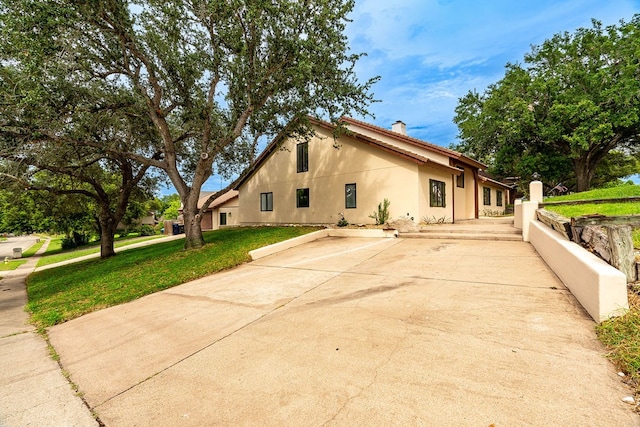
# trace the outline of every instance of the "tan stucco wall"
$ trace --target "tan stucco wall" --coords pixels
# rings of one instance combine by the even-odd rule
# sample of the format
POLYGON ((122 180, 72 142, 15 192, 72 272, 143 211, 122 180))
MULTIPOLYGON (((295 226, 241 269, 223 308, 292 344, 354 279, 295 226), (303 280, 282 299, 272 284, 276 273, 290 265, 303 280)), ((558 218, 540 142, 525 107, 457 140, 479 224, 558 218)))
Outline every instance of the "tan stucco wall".
POLYGON ((452 184, 454 191, 455 198, 454 203, 454 220, 473 219, 475 218, 475 192, 476 184, 472 169, 468 168, 464 168, 464 188, 457 187, 457 186, 455 177, 452 184))
POLYGON ((394 145, 406 150, 447 165, 449 164, 449 156, 437 153, 425 148, 421 148, 411 144, 395 139, 383 134, 374 131, 364 127, 358 126, 355 124, 348 124, 349 129, 359 133, 386 143, 394 145))
POLYGON ((227 213, 227 226, 238 226, 239 212, 238 199, 234 198, 218 206, 213 210, 205 213, 202 220, 202 230, 215 230, 220 228, 220 213, 227 213))
POLYGON ((419 181, 420 191, 420 217, 415 219, 418 221, 431 222, 445 222, 449 223, 453 222, 453 201, 454 193, 452 184, 453 180, 453 175, 444 171, 434 170, 424 166, 420 168, 420 177, 419 181), (441 181, 445 183, 445 198, 446 200, 445 207, 430 207, 430 191, 429 180, 431 179, 441 181))
POLYGON ((341 212, 349 223, 369 224, 375 221, 369 217, 385 197, 391 201, 389 210, 392 218, 410 215, 418 223, 426 214, 452 218, 452 174, 422 167, 412 162, 350 138, 343 135, 337 142, 338 148, 333 148, 334 142, 329 132, 319 130, 320 137, 313 137, 309 143, 309 172, 296 173, 296 141, 286 141, 281 149, 272 154, 252 176, 239 188, 239 224, 272 223, 337 223, 341 212), (429 208, 428 180, 431 176, 446 183, 447 208, 429 208), (356 183, 357 207, 353 209, 345 209, 345 184, 356 183), (310 208, 296 208, 296 192, 297 188, 309 188, 310 208), (260 193, 273 192, 273 212, 260 212, 260 193))
POLYGON ((488 182, 478 181, 479 216, 495 216, 504 214, 506 204, 508 203, 508 190, 495 186, 488 182), (484 205, 484 187, 490 188, 491 194, 491 205, 484 205), (502 206, 497 206, 497 190, 502 191, 502 206))

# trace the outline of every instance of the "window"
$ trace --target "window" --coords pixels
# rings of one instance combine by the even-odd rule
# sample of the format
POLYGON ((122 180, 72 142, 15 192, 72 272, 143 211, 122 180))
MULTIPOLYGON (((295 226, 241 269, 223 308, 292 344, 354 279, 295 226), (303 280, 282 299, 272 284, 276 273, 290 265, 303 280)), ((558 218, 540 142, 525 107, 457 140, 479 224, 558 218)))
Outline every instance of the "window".
POLYGON ((297 189, 296 192, 296 204, 297 208, 309 207, 310 206, 309 201, 309 188, 305 188, 303 189, 297 189))
POLYGON ((308 143, 306 142, 297 144, 297 173, 308 171, 308 143))
POLYGON ((346 184, 345 187, 345 208, 348 209, 352 208, 356 208, 356 184, 354 183, 352 184, 346 184))
POLYGON ((491 205, 491 189, 488 187, 483 187, 483 204, 486 205, 491 205))
POLYGON ((260 210, 263 211, 273 211, 273 194, 272 192, 269 192, 265 193, 261 193, 260 196, 260 210))
POLYGON ((503 191, 497 190, 496 190, 496 205, 499 206, 503 206, 503 202, 502 197, 503 199, 502 192, 503 191))
POLYGON ((430 191, 430 207, 446 207, 445 182, 429 179, 430 191))
POLYGON ((459 171, 460 169, 461 171, 460 175, 457 175, 456 178, 456 186, 459 188, 464 188, 465 186, 465 175, 464 168, 460 167, 458 167, 459 171))
POLYGON ((219 225, 222 226, 227 225, 227 213, 223 212, 220 213, 220 218, 219 225))

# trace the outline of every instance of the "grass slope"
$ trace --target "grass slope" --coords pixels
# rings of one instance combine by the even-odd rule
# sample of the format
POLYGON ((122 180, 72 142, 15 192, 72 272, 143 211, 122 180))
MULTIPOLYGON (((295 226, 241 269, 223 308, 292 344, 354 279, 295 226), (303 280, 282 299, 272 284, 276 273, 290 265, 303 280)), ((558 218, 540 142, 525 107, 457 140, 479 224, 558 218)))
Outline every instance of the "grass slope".
POLYGON ((204 233, 207 245, 197 250, 183 251, 183 239, 126 251, 106 260, 95 259, 35 273, 29 276, 27 283, 28 300, 27 309, 32 315, 31 322, 41 329, 67 321, 93 311, 134 300, 143 296, 241 264, 249 260, 248 252, 257 248, 318 230, 311 227, 262 227, 258 228, 231 228, 204 233))
POLYGON ((548 198, 544 201, 558 201, 581 200, 587 200, 629 197, 640 196, 640 185, 625 185, 610 188, 596 189, 588 191, 548 198))
MULTIPOLYGON (((627 202, 623 203, 612 203, 571 205, 549 206, 545 206, 546 210, 552 211, 568 218, 583 216, 584 215, 597 214, 609 216, 634 215, 640 214, 640 203, 632 202, 627 202)), ((624 185, 616 187, 603 189, 590 190, 590 191, 555 197, 545 199, 545 201, 591 200, 640 196, 640 185, 624 185)), ((632 236, 635 248, 640 248, 640 228, 634 228, 632 232, 632 236)))

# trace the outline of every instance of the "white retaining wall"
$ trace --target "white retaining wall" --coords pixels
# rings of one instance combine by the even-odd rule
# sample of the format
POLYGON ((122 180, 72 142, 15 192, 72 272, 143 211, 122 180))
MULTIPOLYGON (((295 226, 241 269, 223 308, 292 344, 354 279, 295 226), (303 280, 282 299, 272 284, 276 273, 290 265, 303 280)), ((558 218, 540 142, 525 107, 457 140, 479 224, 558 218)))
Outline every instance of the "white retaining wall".
POLYGON ((530 242, 541 256, 596 322, 601 322, 609 318, 623 314, 628 310, 627 285, 626 275, 577 244, 567 240, 558 233, 535 219, 529 222, 528 232, 530 242))

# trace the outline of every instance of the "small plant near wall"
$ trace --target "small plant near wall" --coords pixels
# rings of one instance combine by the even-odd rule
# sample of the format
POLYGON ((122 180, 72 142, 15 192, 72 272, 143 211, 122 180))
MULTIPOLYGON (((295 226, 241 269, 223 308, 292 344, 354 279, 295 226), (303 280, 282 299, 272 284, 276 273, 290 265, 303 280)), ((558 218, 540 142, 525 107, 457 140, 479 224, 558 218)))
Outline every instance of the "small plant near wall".
POLYGON ((338 214, 340 218, 336 225, 339 227, 345 227, 349 225, 348 221, 345 219, 343 214, 341 213, 338 214))
POLYGON ((385 198, 383 202, 379 203, 377 210, 372 213, 369 217, 375 220, 377 225, 381 225, 385 223, 390 217, 389 212, 390 201, 385 198))
POLYGON ((423 216, 420 224, 424 225, 443 224, 452 222, 449 218, 445 216, 438 218, 434 216, 429 217, 427 216, 423 216))
POLYGON ((502 211, 498 210, 483 209, 483 216, 491 217, 498 216, 502 216, 504 215, 502 211))

